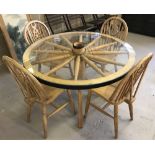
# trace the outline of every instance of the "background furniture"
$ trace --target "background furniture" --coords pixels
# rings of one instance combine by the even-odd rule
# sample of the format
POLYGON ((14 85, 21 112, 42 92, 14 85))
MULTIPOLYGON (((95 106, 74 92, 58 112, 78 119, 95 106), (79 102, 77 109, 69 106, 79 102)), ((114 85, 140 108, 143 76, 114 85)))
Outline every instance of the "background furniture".
MULTIPOLYGON (((59 96, 65 91, 64 89, 60 89, 49 87, 40 83, 39 82, 36 78, 31 75, 29 71, 28 71, 15 61, 7 56, 3 56, 3 61, 8 68, 10 72, 13 76, 17 82, 24 96, 25 101, 27 104, 27 121, 30 122, 31 116, 32 106, 37 102, 42 105, 41 106, 42 116, 43 122, 44 138, 47 138, 47 119, 52 116, 59 112, 63 109, 69 104, 66 101, 64 104, 57 106, 52 103, 56 100, 56 98, 59 96), (48 113, 47 111, 47 107, 48 105, 52 105, 54 109, 52 112, 48 113)), ((68 90, 67 89, 68 98, 69 96, 69 101, 71 108, 71 109, 74 113, 74 109, 73 100, 71 94, 72 93, 68 90)))
POLYGON ((128 27, 125 21, 120 17, 111 17, 106 20, 105 21, 102 25, 100 32, 101 33, 107 34, 122 40, 125 41, 127 37, 128 33, 128 27))
POLYGON ((24 29, 24 37, 28 45, 30 45, 38 40, 48 36, 50 35, 50 32, 47 27, 43 22, 37 20, 33 20, 33 21, 27 23, 24 29))
POLYGON ((70 29, 65 16, 64 14, 45 14, 45 22, 49 27, 53 35, 54 34, 63 32, 67 32, 71 30, 70 29))
POLYGON ((135 65, 131 70, 125 77, 124 79, 114 85, 107 86, 95 89, 93 89, 89 90, 85 112, 85 116, 86 116, 88 112, 89 106, 90 105, 102 113, 111 118, 114 119, 115 137, 116 139, 118 136, 118 105, 124 103, 122 102, 126 102, 127 103, 129 107, 130 115, 131 120, 133 120, 133 103, 135 100, 136 94, 138 90, 140 84, 143 77, 148 64, 152 58, 154 54, 150 53, 135 65), (93 103, 91 103, 91 94, 94 93, 98 95, 106 101, 107 103, 104 105, 99 106, 93 103), (112 105, 114 106, 114 116, 113 116, 104 110, 109 106, 112 105))
POLYGON ((51 30, 52 34, 63 33, 61 32, 78 31, 99 31, 101 27, 101 26, 106 19, 112 16, 116 16, 118 15, 100 14, 45 14, 45 23, 49 28, 51 30))
POLYGON ((88 31, 96 29, 94 28, 96 27, 92 24, 86 22, 84 16, 81 14, 66 14, 66 16, 68 23, 69 26, 71 31, 88 31))

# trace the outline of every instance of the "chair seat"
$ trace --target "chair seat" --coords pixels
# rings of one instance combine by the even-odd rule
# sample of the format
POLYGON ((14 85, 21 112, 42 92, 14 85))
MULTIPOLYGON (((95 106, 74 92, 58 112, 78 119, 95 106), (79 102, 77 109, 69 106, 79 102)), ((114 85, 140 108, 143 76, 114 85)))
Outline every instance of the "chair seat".
POLYGON ((66 90, 62 89, 61 89, 49 86, 42 84, 44 85, 42 85, 45 90, 45 91, 47 94, 47 99, 46 104, 50 104, 51 103, 61 94, 66 90))
POLYGON ((115 87, 111 85, 110 86, 106 86, 94 89, 90 90, 93 92, 104 98, 106 101, 109 101, 109 99, 113 93, 115 89, 115 87))

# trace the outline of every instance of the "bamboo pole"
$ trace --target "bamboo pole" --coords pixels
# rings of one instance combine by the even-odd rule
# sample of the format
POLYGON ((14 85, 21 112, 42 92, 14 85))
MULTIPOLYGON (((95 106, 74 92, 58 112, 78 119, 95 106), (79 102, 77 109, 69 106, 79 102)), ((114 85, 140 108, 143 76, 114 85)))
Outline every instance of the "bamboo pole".
POLYGON ((68 102, 64 104, 58 108, 53 111, 54 112, 49 113, 47 117, 50 118, 51 117, 65 108, 69 103, 68 102))
POLYGON ((103 76, 105 76, 105 75, 100 68, 95 65, 95 63, 90 60, 86 57, 85 56, 81 56, 86 63, 88 63, 88 65, 89 65, 97 72, 103 76))
POLYGON ((91 59, 92 60, 100 61, 106 63, 108 63, 120 66, 125 66, 125 64, 114 61, 113 61, 109 59, 103 58, 99 56, 89 55, 87 53, 87 57, 91 59))
POLYGON ((33 65, 40 64, 54 61, 59 60, 65 59, 71 56, 70 54, 65 54, 67 55, 54 56, 50 58, 46 58, 42 60, 34 61, 30 63, 33 65))
POLYGON ((58 54, 56 53, 61 54, 67 54, 72 53, 70 51, 58 50, 47 50, 43 49, 45 50, 39 49, 41 50, 33 50, 33 52, 40 53, 44 53, 44 54, 48 53, 53 54, 58 54))
POLYGON ((67 64, 74 59, 75 56, 73 56, 69 58, 62 63, 53 68, 48 72, 44 75, 47 75, 51 74, 55 72, 67 64))
POLYGON ((75 62, 75 70, 74 79, 77 80, 78 78, 80 66, 80 56, 77 56, 75 62))
POLYGON ((103 51, 105 50, 101 51, 102 50, 98 51, 94 51, 88 53, 90 54, 95 55, 106 55, 119 54, 128 54, 128 52, 124 51, 103 51))
POLYGON ((82 33, 79 37, 79 42, 83 42, 83 36, 82 33))
POLYGON ((101 45, 99 46, 88 49, 87 51, 91 51, 89 52, 101 49, 106 47, 111 46, 117 43, 119 43, 115 41, 115 42, 110 43, 101 45))
POLYGON ((60 35, 61 38, 72 48, 73 48, 73 44, 64 36, 60 35))
POLYGON ((97 42, 101 37, 100 35, 99 37, 98 37, 88 44, 85 48, 88 48, 97 42))
POLYGON ((51 45, 55 47, 63 50, 72 51, 72 49, 61 45, 56 44, 56 43, 45 41, 45 43, 48 43, 46 44, 51 45))

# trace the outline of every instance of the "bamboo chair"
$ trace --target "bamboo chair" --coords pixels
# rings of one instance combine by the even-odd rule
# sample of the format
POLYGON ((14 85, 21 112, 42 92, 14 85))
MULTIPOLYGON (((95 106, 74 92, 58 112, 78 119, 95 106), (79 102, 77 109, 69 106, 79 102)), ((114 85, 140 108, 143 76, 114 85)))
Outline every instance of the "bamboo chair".
MULTIPOLYGON (((128 33, 128 27, 126 23, 121 17, 117 16, 112 16, 114 17, 111 17, 105 20, 105 21, 102 25, 100 32, 100 33, 105 34, 107 34, 117 38, 123 41, 125 41, 127 37, 128 33)), ((116 49, 120 47, 117 46, 113 46, 115 47, 111 50, 118 50, 116 49)), ((114 65, 115 69, 115 71, 117 71, 117 67, 118 66, 114 65)), ((105 65, 102 65, 101 68, 105 68, 105 65)), ((110 58, 115 60, 115 58, 113 57, 110 58)), ((109 42, 108 38, 106 41, 107 42, 109 42)))
MULTIPOLYGON (((28 22, 25 27, 24 30, 24 38, 27 44, 30 45, 37 41, 38 40, 39 40, 50 35, 50 32, 48 28, 43 22, 37 20, 33 20, 29 22, 28 22)), ((41 64, 38 65, 38 69, 40 72, 41 68, 41 64)), ((36 59, 40 59, 42 56, 43 55, 38 55, 38 58, 36 59)), ((46 65, 49 66, 49 64, 46 65)), ((50 67, 51 69, 51 66, 50 67)))
POLYGON ((28 45, 30 45, 38 40, 48 36, 50 35, 50 32, 46 25, 42 22, 37 20, 33 20, 33 21, 28 22, 25 27, 24 30, 24 37, 28 45))
POLYGON ((128 104, 130 115, 131 120, 133 120, 133 103, 135 100, 136 94, 138 90, 140 84, 146 70, 148 64, 151 59, 152 59, 153 55, 154 54, 150 53, 135 65, 129 72, 125 77, 125 78, 115 85, 116 86, 111 85, 95 89, 93 89, 89 90, 87 100, 85 112, 85 117, 86 117, 90 105, 102 113, 111 118, 114 119, 115 138, 119 137, 118 136, 118 105, 124 102, 125 102, 128 104), (100 107, 93 103, 90 103, 91 99, 91 95, 94 93, 97 94, 107 102, 105 105, 103 105, 100 107), (114 107, 114 116, 113 116, 104 110, 111 105, 115 106, 114 107))
POLYGON ((49 87, 40 83, 35 77, 21 65, 11 58, 7 56, 3 56, 3 58, 2 58, 4 63, 8 68, 10 72, 13 76, 17 82, 24 96, 24 99, 27 104, 27 120, 29 123, 31 119, 31 115, 32 107, 33 106, 35 102, 40 103, 42 114, 43 124, 44 138, 47 138, 47 119, 52 116, 59 112, 63 109, 69 104, 70 104, 71 109, 74 113, 74 109, 73 100, 71 94, 72 93, 68 90, 67 89, 67 93, 69 97, 69 103, 65 103, 60 106, 57 106, 52 103, 57 99, 58 95, 59 96, 65 91, 64 89, 60 89, 49 87), (47 107, 48 105, 52 105, 55 108, 53 112, 47 113, 47 107))
MULTIPOLYGON (((48 36, 50 35, 50 32, 47 26, 42 22, 37 20, 32 20, 34 21, 31 21, 25 26, 24 31, 24 37, 28 45, 30 45, 38 40, 48 36)), ((54 67, 60 63, 59 61, 55 61, 55 63, 50 64, 48 63, 43 65, 50 66, 48 67, 52 68, 54 67)), ((37 59, 38 60, 42 59, 43 56, 44 58, 44 53, 40 54, 38 54, 37 59)), ((73 74, 73 70, 72 72, 71 64, 68 64, 70 65, 65 67, 68 67, 70 70, 72 76, 73 74)), ((38 71, 41 71, 41 64, 39 64, 38 67, 38 71)))
POLYGON ((106 20, 105 21, 102 25, 100 32, 100 33, 107 34, 122 40, 123 41, 125 41, 127 37, 128 33, 128 27, 125 21, 120 17, 116 16, 117 17, 111 17, 106 20))

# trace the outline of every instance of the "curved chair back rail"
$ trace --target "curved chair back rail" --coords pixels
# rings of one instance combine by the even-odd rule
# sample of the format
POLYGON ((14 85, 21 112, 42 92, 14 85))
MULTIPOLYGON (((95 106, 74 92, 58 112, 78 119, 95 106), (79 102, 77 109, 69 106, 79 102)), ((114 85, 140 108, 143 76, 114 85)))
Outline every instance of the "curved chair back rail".
POLYGON ((50 32, 47 26, 42 22, 37 20, 32 20, 34 21, 29 21, 31 22, 27 23, 24 29, 24 37, 28 45, 30 45, 38 40, 48 36, 50 35, 50 32))
POLYGON ((128 33, 128 27, 126 23, 122 18, 117 16, 118 17, 111 17, 106 20, 105 21, 102 25, 100 32, 101 33, 107 34, 122 40, 125 41, 127 37, 128 33))

